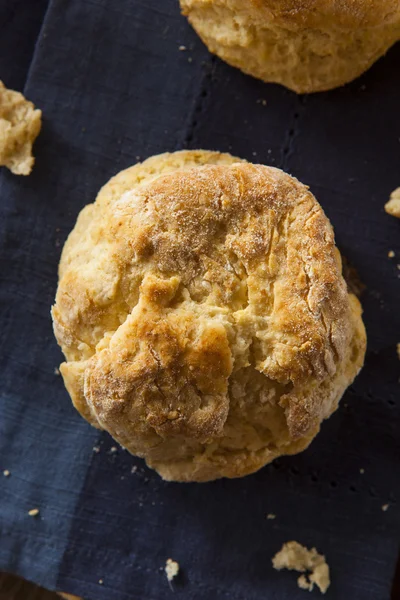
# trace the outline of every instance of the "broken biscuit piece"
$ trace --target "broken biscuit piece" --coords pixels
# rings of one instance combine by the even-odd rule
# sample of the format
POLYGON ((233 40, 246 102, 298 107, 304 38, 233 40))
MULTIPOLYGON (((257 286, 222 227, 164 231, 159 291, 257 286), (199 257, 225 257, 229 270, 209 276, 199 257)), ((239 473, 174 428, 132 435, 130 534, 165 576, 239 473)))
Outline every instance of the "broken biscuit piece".
POLYGON ((312 591, 315 583, 324 595, 330 584, 329 569, 324 556, 319 554, 314 547, 310 550, 295 541, 289 541, 283 545, 281 550, 272 558, 273 567, 278 570, 285 569, 294 570, 303 573, 310 572, 310 575, 301 575, 298 579, 298 587, 312 591))
POLYGON ((165 571, 167 578, 168 582, 172 582, 173 579, 178 575, 179 571, 179 563, 175 561, 170 558, 168 558, 166 562, 165 571))
POLYGON ((11 170, 14 174, 21 175, 29 175, 32 169, 34 162, 34 158, 32 155, 32 146, 41 129, 41 111, 38 109, 20 93, 12 90, 8 90, 0 80, 0 166, 5 166, 11 170))
POLYGON ((390 199, 385 205, 385 211, 389 214, 395 217, 400 218, 400 187, 399 187, 391 193, 390 198, 390 199))

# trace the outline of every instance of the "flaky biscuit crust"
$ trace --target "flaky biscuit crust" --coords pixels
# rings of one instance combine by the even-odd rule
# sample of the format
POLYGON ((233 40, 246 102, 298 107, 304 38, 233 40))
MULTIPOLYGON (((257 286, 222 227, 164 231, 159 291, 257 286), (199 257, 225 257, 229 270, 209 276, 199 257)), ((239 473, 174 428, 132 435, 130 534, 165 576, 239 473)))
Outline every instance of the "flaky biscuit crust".
POLYGON ((242 162, 229 155, 199 151, 159 155, 118 174, 101 190, 95 203, 84 208, 65 245, 60 264, 58 293, 52 312, 55 332, 67 360, 59 367, 76 408, 92 424, 106 430, 132 453, 141 456, 167 480, 204 481, 221 477, 236 477, 251 473, 280 455, 298 452, 307 446, 319 429, 320 423, 336 409, 339 399, 362 365, 365 349, 365 335, 358 300, 348 292, 341 274, 341 263, 331 227, 319 204, 304 185, 277 169, 242 162))
POLYGON ((7 89, 0 80, 0 166, 5 166, 10 169, 12 173, 19 175, 28 175, 31 173, 35 160, 32 154, 32 146, 41 129, 41 111, 35 108, 32 102, 28 101, 21 93, 7 89))
POLYGON ((356 78, 371 66, 394 43, 400 39, 400 3, 396 0, 253 0, 246 2, 239 0, 180 0, 182 11, 210 50, 232 65, 249 74, 268 82, 279 83, 299 93, 306 93, 327 90, 340 86, 356 78))

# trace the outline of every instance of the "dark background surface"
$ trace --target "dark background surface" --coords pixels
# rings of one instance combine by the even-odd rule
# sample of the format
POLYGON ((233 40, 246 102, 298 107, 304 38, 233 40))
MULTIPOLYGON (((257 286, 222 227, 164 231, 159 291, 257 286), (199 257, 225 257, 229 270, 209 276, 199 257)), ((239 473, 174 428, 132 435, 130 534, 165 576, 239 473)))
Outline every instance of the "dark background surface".
POLYGON ((0 479, 0 569, 14 572, 47 586, 98 600, 162 600, 173 595, 162 569, 168 556, 180 562, 182 574, 173 586, 176 596, 187 599, 300 600, 308 595, 296 586, 296 573, 273 571, 270 559, 286 540, 294 539, 325 554, 331 569, 332 584, 325 597, 340 600, 388 600, 399 546, 400 368, 395 346, 400 340, 399 280, 400 222, 384 213, 383 206, 391 191, 400 185, 400 44, 395 47, 362 78, 340 90, 301 98, 280 87, 257 82, 211 57, 179 12, 177 0, 12 0, 0 0, 0 77, 6 85, 22 91, 43 110, 43 128, 35 147, 37 162, 30 178, 17 177, 0 169, 0 468, 12 471, 10 477, 0 479), (338 245, 367 286, 363 299, 369 342, 365 368, 310 448, 298 456, 278 460, 251 477, 204 484, 168 484, 123 450, 111 451, 114 441, 87 425, 73 409, 60 377, 53 372, 62 359, 52 334, 49 310, 55 294, 57 266, 62 245, 80 210, 112 175, 148 155, 185 148, 216 149, 287 170, 309 185, 333 222, 338 245), (39 518, 28 517, 28 509, 39 507, 39 518), (396 259, 388 259, 388 250, 396 251, 396 259), (266 520, 267 512, 276 514, 276 520, 266 520))

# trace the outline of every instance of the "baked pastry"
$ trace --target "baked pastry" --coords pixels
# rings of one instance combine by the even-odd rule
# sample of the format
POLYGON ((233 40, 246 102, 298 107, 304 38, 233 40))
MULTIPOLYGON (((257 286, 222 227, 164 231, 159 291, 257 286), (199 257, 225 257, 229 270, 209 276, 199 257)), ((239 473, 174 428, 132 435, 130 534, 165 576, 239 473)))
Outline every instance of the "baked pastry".
POLYGON ((28 101, 21 93, 12 90, 8 90, 0 80, 0 166, 7 166, 14 174, 21 175, 29 175, 32 169, 34 162, 34 158, 32 155, 32 146, 41 129, 41 111, 35 108, 32 102, 28 101))
POLYGON ((400 1, 394 0, 258 0, 180 0, 182 11, 209 49, 225 61, 247 73, 268 82, 279 83, 299 93, 317 92, 334 88, 353 80, 364 72, 400 38, 400 1))
POLYGON ((59 367, 75 407, 92 425, 107 430, 121 445, 142 458, 166 480, 204 481, 222 477, 239 477, 255 471, 279 455, 296 453, 307 447, 325 419, 336 409, 340 398, 363 364, 365 337, 359 301, 348 292, 341 274, 341 262, 330 223, 308 188, 278 169, 246 163, 225 153, 197 151, 157 155, 118 174, 102 188, 94 204, 84 207, 64 247, 59 268, 59 284, 53 314, 55 334, 67 360, 59 367))

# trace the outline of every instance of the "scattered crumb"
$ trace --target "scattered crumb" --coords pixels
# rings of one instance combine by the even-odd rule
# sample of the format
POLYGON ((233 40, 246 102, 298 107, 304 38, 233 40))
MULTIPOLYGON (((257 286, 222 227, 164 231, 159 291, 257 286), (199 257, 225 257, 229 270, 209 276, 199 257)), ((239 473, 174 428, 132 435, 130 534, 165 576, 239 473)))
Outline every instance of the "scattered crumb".
POLYGON ((364 474, 365 472, 364 468, 360 468, 360 472, 359 470, 360 474, 364 474))
POLYGON ((173 579, 178 575, 180 567, 179 568, 179 563, 175 561, 170 558, 168 558, 166 562, 165 571, 167 578, 168 582, 172 582, 173 579))
POLYGON ((117 448, 118 447, 114 446, 110 448, 110 453, 115 453, 117 452, 117 448))
POLYGON ((135 465, 131 467, 131 471, 132 475, 134 472, 135 474, 137 470, 137 466, 135 465))
POLYGON ((257 99, 257 104, 263 104, 261 105, 265 106, 267 105, 267 101, 264 99, 257 99))
POLYGON ((386 203, 384 207, 386 212, 391 215, 395 217, 400 218, 400 187, 399 187, 391 193, 390 198, 390 200, 386 203))
POLYGON ((397 354, 400 361, 400 343, 397 343, 397 354))
POLYGON ((35 108, 32 102, 28 101, 21 93, 12 90, 8 90, 0 80, 0 165, 5 166, 10 169, 12 173, 19 175, 29 175, 32 169, 35 160, 32 154, 32 146, 41 129, 41 111, 35 108))
POLYGON ((103 585, 104 582, 103 579, 99 579, 98 583, 101 585, 103 585))
POLYGON ((382 505, 382 511, 386 512, 388 510, 389 506, 388 502, 387 504, 382 505))
POLYGON ((9 477, 11 473, 10 472, 10 471, 6 469, 3 471, 3 475, 6 477, 9 477))
POLYGON ((298 579, 298 584, 300 588, 312 591, 315 583, 323 594, 326 592, 330 584, 329 569, 324 556, 319 554, 314 547, 310 550, 295 541, 291 541, 284 544, 279 552, 273 557, 272 562, 274 568, 278 570, 285 569, 294 570, 303 573, 307 571, 312 572, 308 575, 301 575, 298 579))
POLYGON ((193 61, 192 57, 189 57, 188 60, 189 64, 190 63, 193 61))
POLYGON ((184 45, 180 45, 179 47, 179 51, 186 51, 187 49, 188 48, 184 45))
POLYGON ((267 518, 268 520, 272 520, 276 518, 276 515, 272 513, 268 513, 270 514, 267 514, 267 518))
POLYGON ((28 511, 28 515, 34 517, 39 515, 39 509, 37 508, 33 508, 35 509, 32 509, 28 511))
POLYGON ((93 448, 93 452, 98 453, 100 452, 100 447, 98 446, 94 446, 93 448))
POLYGON ((391 249, 388 253, 388 257, 390 258, 394 258, 395 256, 395 252, 392 250, 391 249))
POLYGON ((56 366, 54 369, 54 375, 59 376, 60 376, 60 371, 56 366))
POLYGON ((142 160, 141 159, 141 157, 139 156, 135 156, 135 159, 138 161, 142 160))
POLYGON ((255 151, 253 151, 252 154, 253 156, 257 156, 257 152, 255 151))

